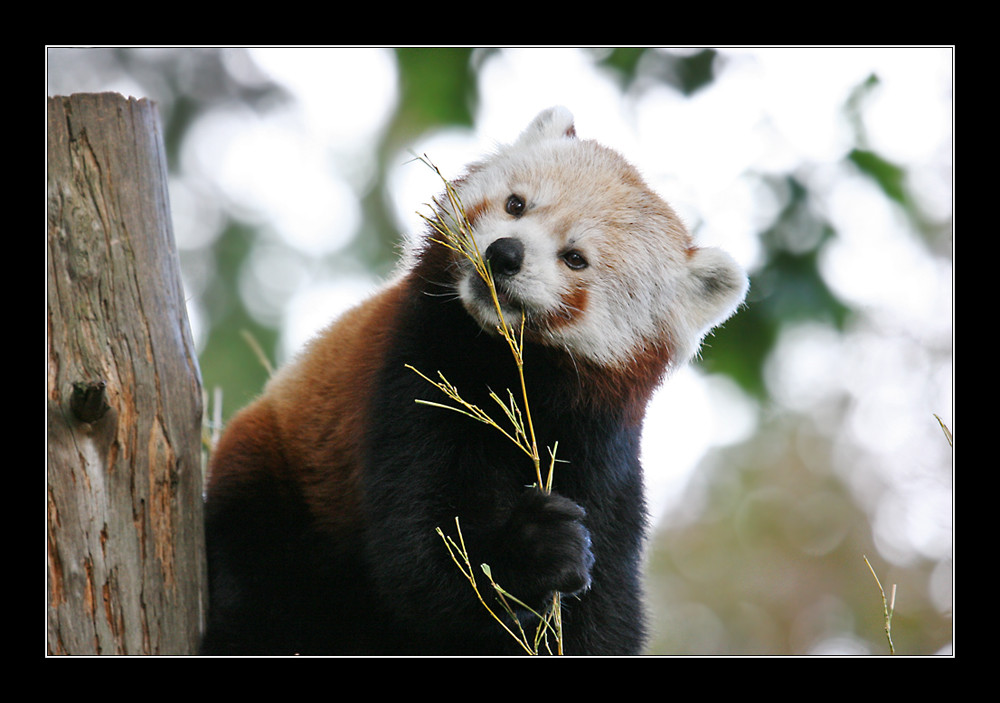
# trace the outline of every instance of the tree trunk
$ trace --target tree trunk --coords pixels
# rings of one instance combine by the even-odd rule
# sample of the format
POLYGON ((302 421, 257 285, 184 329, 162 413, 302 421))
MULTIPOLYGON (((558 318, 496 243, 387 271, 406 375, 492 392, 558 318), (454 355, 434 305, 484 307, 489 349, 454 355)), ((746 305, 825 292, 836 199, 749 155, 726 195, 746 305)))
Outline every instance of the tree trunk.
POLYGON ((200 375, 188 325, 170 217, 164 147, 155 104, 107 93, 48 98, 48 233, 47 237, 48 363, 48 652, 54 654, 181 654, 195 652, 201 629, 205 582, 202 513, 201 427, 202 403, 200 375))

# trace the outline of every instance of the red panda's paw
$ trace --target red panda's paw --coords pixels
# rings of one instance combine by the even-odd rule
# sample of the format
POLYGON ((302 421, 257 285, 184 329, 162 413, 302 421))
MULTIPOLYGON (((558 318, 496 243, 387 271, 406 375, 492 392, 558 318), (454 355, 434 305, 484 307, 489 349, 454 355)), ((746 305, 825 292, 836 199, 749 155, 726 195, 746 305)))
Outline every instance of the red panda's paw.
POLYGON ((527 580, 541 592, 575 594, 585 591, 590 587, 594 558, 591 549, 591 535, 584 523, 586 513, 583 508, 573 501, 558 494, 545 494, 536 489, 531 489, 522 496, 511 516, 513 561, 519 562, 527 580))

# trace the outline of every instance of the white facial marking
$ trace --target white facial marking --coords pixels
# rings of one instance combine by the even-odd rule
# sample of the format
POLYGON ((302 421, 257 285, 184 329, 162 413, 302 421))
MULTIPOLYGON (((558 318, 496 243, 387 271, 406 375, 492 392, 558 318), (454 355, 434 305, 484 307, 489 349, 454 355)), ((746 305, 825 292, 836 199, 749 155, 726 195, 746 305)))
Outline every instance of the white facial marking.
MULTIPOLYGON (((607 366, 619 366, 657 346, 670 348, 672 364, 678 365, 692 357, 706 332, 729 317, 742 302, 748 285, 745 274, 726 253, 713 249, 696 249, 679 219, 620 155, 591 141, 576 139, 571 114, 562 107, 542 112, 515 142, 472 167, 458 188, 463 203, 472 213, 473 237, 484 256, 492 244, 505 239, 494 251, 508 273, 495 276, 508 322, 519 320, 523 309, 528 330, 543 342, 607 366)), ((466 309, 488 330, 494 330, 498 322, 495 310, 470 266, 464 267, 457 288, 466 309)))

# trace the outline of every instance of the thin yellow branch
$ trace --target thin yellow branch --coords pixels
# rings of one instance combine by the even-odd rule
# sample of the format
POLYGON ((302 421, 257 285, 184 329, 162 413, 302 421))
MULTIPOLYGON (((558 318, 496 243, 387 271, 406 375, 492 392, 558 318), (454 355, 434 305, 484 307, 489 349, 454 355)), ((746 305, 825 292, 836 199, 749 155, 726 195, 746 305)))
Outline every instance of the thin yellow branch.
MULTIPOLYGON (((555 449, 550 449, 550 463, 547 479, 542 481, 541 461, 531 414, 524 372, 523 346, 526 317, 522 310, 520 326, 517 330, 506 321, 489 264, 482 256, 471 230, 471 226, 457 190, 425 156, 417 158, 435 171, 444 183, 447 209, 434 199, 433 216, 420 215, 440 238, 432 240, 467 258, 488 287, 499 323, 496 328, 510 348, 518 373, 523 411, 515 401, 513 393, 508 389, 509 405, 491 390, 490 397, 498 404, 513 428, 513 432, 507 431, 480 408, 464 400, 439 370, 440 381, 434 381, 412 366, 408 367, 441 391, 460 407, 418 400, 422 404, 455 411, 495 428, 519 447, 531 458, 535 471, 537 488, 547 494, 552 490, 555 462, 555 449)), ((540 622, 535 638, 535 654, 542 639, 548 645, 547 632, 555 633, 558 654, 562 654, 561 595, 555 592, 547 616, 539 616, 540 622)), ((490 613, 527 651, 532 652, 522 631, 520 638, 487 606, 477 587, 469 565, 463 572, 470 581, 479 600, 490 613)), ((520 629, 520 624, 507 602, 508 598, 522 604, 493 582, 487 565, 482 565, 501 602, 520 629)), ((467 567, 470 561, 462 543, 462 551, 467 567)), ((459 564, 448 541, 444 540, 455 561, 459 564)))
MULTIPOLYGON (((537 654, 526 643, 523 630, 520 637, 500 618, 486 602, 480 593, 468 553, 465 546, 458 519, 456 516, 455 521, 460 544, 456 544, 452 538, 445 535, 441 528, 435 529, 444 542, 453 560, 468 580, 479 601, 487 611, 525 650, 529 654, 537 654), (457 558, 455 554, 456 550, 462 557, 462 562, 457 558)), ((520 629, 520 624, 515 617, 515 619, 520 629)))
POLYGON ((894 647, 891 635, 891 620, 894 609, 896 586, 894 583, 892 587, 891 602, 887 603, 885 592, 875 572, 866 555, 863 555, 864 560, 873 576, 879 589, 882 598, 884 621, 884 629, 887 638, 890 654, 894 654, 894 647))
POLYGON ((938 421, 941 428, 944 433, 949 445, 953 447, 953 436, 951 431, 941 418, 938 415, 934 414, 934 416, 938 421))

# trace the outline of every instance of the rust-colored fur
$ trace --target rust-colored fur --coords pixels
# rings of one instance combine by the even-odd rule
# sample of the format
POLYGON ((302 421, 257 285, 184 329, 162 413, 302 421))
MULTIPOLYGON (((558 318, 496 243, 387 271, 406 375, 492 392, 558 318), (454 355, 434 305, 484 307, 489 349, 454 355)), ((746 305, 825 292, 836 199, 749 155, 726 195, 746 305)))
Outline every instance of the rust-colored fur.
POLYGON ((344 315, 315 338, 292 364, 280 370, 268 385, 261 397, 234 417, 215 452, 216 459, 211 468, 209 489, 232 478, 233 473, 246 475, 246 467, 275 473, 278 478, 300 482, 317 527, 334 532, 358 521, 359 499, 358 473, 362 464, 360 452, 370 400, 370 393, 390 328, 385 322, 394 318, 405 289, 401 282, 387 288, 344 315), (232 458, 245 455, 246 461, 232 458))
MULTIPOLYGON (((474 238, 493 268, 502 304, 512 320, 525 316, 524 374, 540 451, 559 445, 554 492, 538 491, 532 462, 502 434, 459 413, 415 403, 447 400, 406 365, 433 376, 441 371, 469 403, 495 410, 490 393, 521 388, 509 349, 495 331, 496 312, 485 286, 452 250, 428 237, 416 249, 410 270, 332 324, 271 380, 260 397, 231 421, 212 457, 206 514, 211 604, 203 652, 265 654, 507 654, 521 651, 484 609, 436 534, 459 518, 473 564, 489 564, 496 582, 538 612, 562 592, 564 645, 568 654, 633 654, 641 651, 645 633, 640 581, 645 514, 638 446, 647 400, 669 370, 693 355, 703 334, 734 311, 745 293, 745 276, 725 253, 695 247, 679 219, 621 156, 595 143, 577 139, 569 112, 557 108, 541 113, 516 142, 471 168, 455 185, 467 204, 474 238)), ((520 607, 508 625, 533 630, 537 616, 520 607)))

